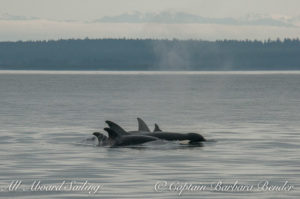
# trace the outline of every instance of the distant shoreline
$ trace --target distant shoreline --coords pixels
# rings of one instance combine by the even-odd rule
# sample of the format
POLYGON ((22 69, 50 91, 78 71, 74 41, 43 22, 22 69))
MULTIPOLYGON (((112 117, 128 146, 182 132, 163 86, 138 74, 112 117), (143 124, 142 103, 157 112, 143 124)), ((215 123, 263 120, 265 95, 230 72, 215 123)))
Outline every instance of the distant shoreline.
POLYGON ((96 71, 100 70, 109 71, 224 71, 289 70, 300 70, 300 39, 268 40, 263 42, 259 41, 248 41, 226 40, 213 42, 197 40, 148 40, 106 39, 80 40, 68 39, 70 40, 46 41, 24 42, 0 42, 0 70, 79 70, 96 71))
POLYGON ((89 70, 0 70, 0 75, 5 74, 41 74, 68 75, 243 75, 241 74, 250 75, 258 75, 263 74, 261 75, 274 74, 295 74, 300 75, 300 70, 255 70, 249 71, 251 70, 245 71, 190 71, 109 71, 99 70, 95 71, 89 70))

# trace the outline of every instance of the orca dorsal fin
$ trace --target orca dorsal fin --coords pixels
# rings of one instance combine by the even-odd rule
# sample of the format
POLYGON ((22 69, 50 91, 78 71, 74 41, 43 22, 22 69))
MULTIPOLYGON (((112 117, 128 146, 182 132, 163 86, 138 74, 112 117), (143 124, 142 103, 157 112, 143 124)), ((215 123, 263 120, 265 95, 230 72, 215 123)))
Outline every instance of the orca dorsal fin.
POLYGON ((121 135, 129 135, 129 133, 127 132, 121 127, 117 124, 111 121, 105 121, 112 130, 121 135))
POLYGON ((162 131, 156 123, 155 124, 154 132, 161 131, 162 131))
POLYGON ((138 122, 138 131, 143 131, 150 132, 150 130, 147 125, 141 118, 137 118, 138 122))
POLYGON ((110 128, 104 128, 104 129, 108 134, 110 139, 115 139, 121 136, 121 135, 112 129, 110 128))

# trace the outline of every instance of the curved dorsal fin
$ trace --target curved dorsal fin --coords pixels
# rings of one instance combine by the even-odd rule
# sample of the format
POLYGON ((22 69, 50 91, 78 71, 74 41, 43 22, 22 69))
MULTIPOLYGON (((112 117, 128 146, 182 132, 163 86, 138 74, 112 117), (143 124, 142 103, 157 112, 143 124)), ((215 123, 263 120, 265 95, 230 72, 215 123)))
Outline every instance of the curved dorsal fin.
POLYGON ((143 131, 150 132, 150 130, 147 125, 141 118, 137 118, 138 122, 138 131, 143 131))
POLYGON ((103 135, 103 134, 98 132, 94 132, 93 135, 97 137, 99 143, 100 143, 107 139, 107 136, 103 135))
POLYGON ((121 136, 121 135, 112 129, 108 128, 104 128, 104 129, 108 134, 110 139, 116 139, 116 138, 121 136))
POLYGON ((155 124, 154 132, 158 131, 162 131, 156 123, 155 124))
POLYGON ((115 123, 111 121, 105 121, 112 130, 121 135, 129 135, 129 133, 127 132, 121 127, 115 123))

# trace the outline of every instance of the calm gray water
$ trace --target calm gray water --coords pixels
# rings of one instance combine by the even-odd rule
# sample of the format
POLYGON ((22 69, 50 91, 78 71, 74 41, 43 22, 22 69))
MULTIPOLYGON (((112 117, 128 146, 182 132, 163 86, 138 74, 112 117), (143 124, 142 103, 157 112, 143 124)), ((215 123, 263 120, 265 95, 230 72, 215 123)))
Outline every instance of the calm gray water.
POLYGON ((256 73, 203 73, 191 74, 123 73, 71 74, 42 73, 32 74, 28 73, 0 72, 0 197, 39 198, 256 198, 297 198, 300 194, 300 150, 300 74, 256 73), (137 128, 136 117, 142 117, 152 129, 156 121, 163 130, 183 132, 195 132, 200 133, 210 140, 201 147, 190 147, 182 143, 174 142, 148 144, 135 148, 110 148, 96 147, 94 142, 89 140, 93 131, 101 131, 106 126, 104 120, 113 120, 129 131, 137 128), (236 186, 254 186, 251 190, 226 190, 226 186, 233 186, 237 180, 236 186), (262 183, 269 182, 264 188, 282 187, 286 182, 285 191, 263 190, 262 183), (185 183, 194 186, 194 190, 188 189, 180 193, 185 183), (61 185, 60 189, 49 191, 41 189, 57 186, 61 185), (97 186, 101 186, 96 194, 88 192, 88 188, 95 190, 97 186), (9 186, 18 181, 22 184, 18 187, 9 186), (40 181, 40 186, 32 187, 34 181, 40 181), (203 190, 195 190, 200 185, 207 188, 203 190), (292 186, 291 190, 286 190, 288 186, 292 186), (218 182, 224 183, 217 187, 218 182))

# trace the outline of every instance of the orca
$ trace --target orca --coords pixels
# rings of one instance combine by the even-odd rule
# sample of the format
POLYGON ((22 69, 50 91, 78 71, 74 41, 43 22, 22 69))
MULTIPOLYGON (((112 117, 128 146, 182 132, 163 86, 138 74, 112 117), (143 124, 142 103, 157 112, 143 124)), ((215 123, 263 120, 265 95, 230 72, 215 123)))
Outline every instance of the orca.
POLYGON ((98 138, 99 146, 105 146, 116 147, 125 146, 138 145, 153 141, 159 140, 158 138, 150 136, 144 135, 137 135, 125 134, 117 132, 110 128, 104 128, 104 130, 108 133, 108 137, 98 132, 92 134, 98 138))
POLYGON ((121 135, 133 135, 137 133, 141 134, 144 136, 149 136, 157 138, 164 140, 175 141, 179 141, 188 140, 190 143, 203 142, 207 140, 201 135, 196 133, 184 133, 168 132, 162 131, 156 123, 155 126, 154 132, 150 132, 150 131, 146 124, 142 119, 138 118, 139 126, 139 130, 137 131, 126 131, 121 127, 117 124, 111 121, 106 121, 106 122, 110 128, 111 129, 121 135))

